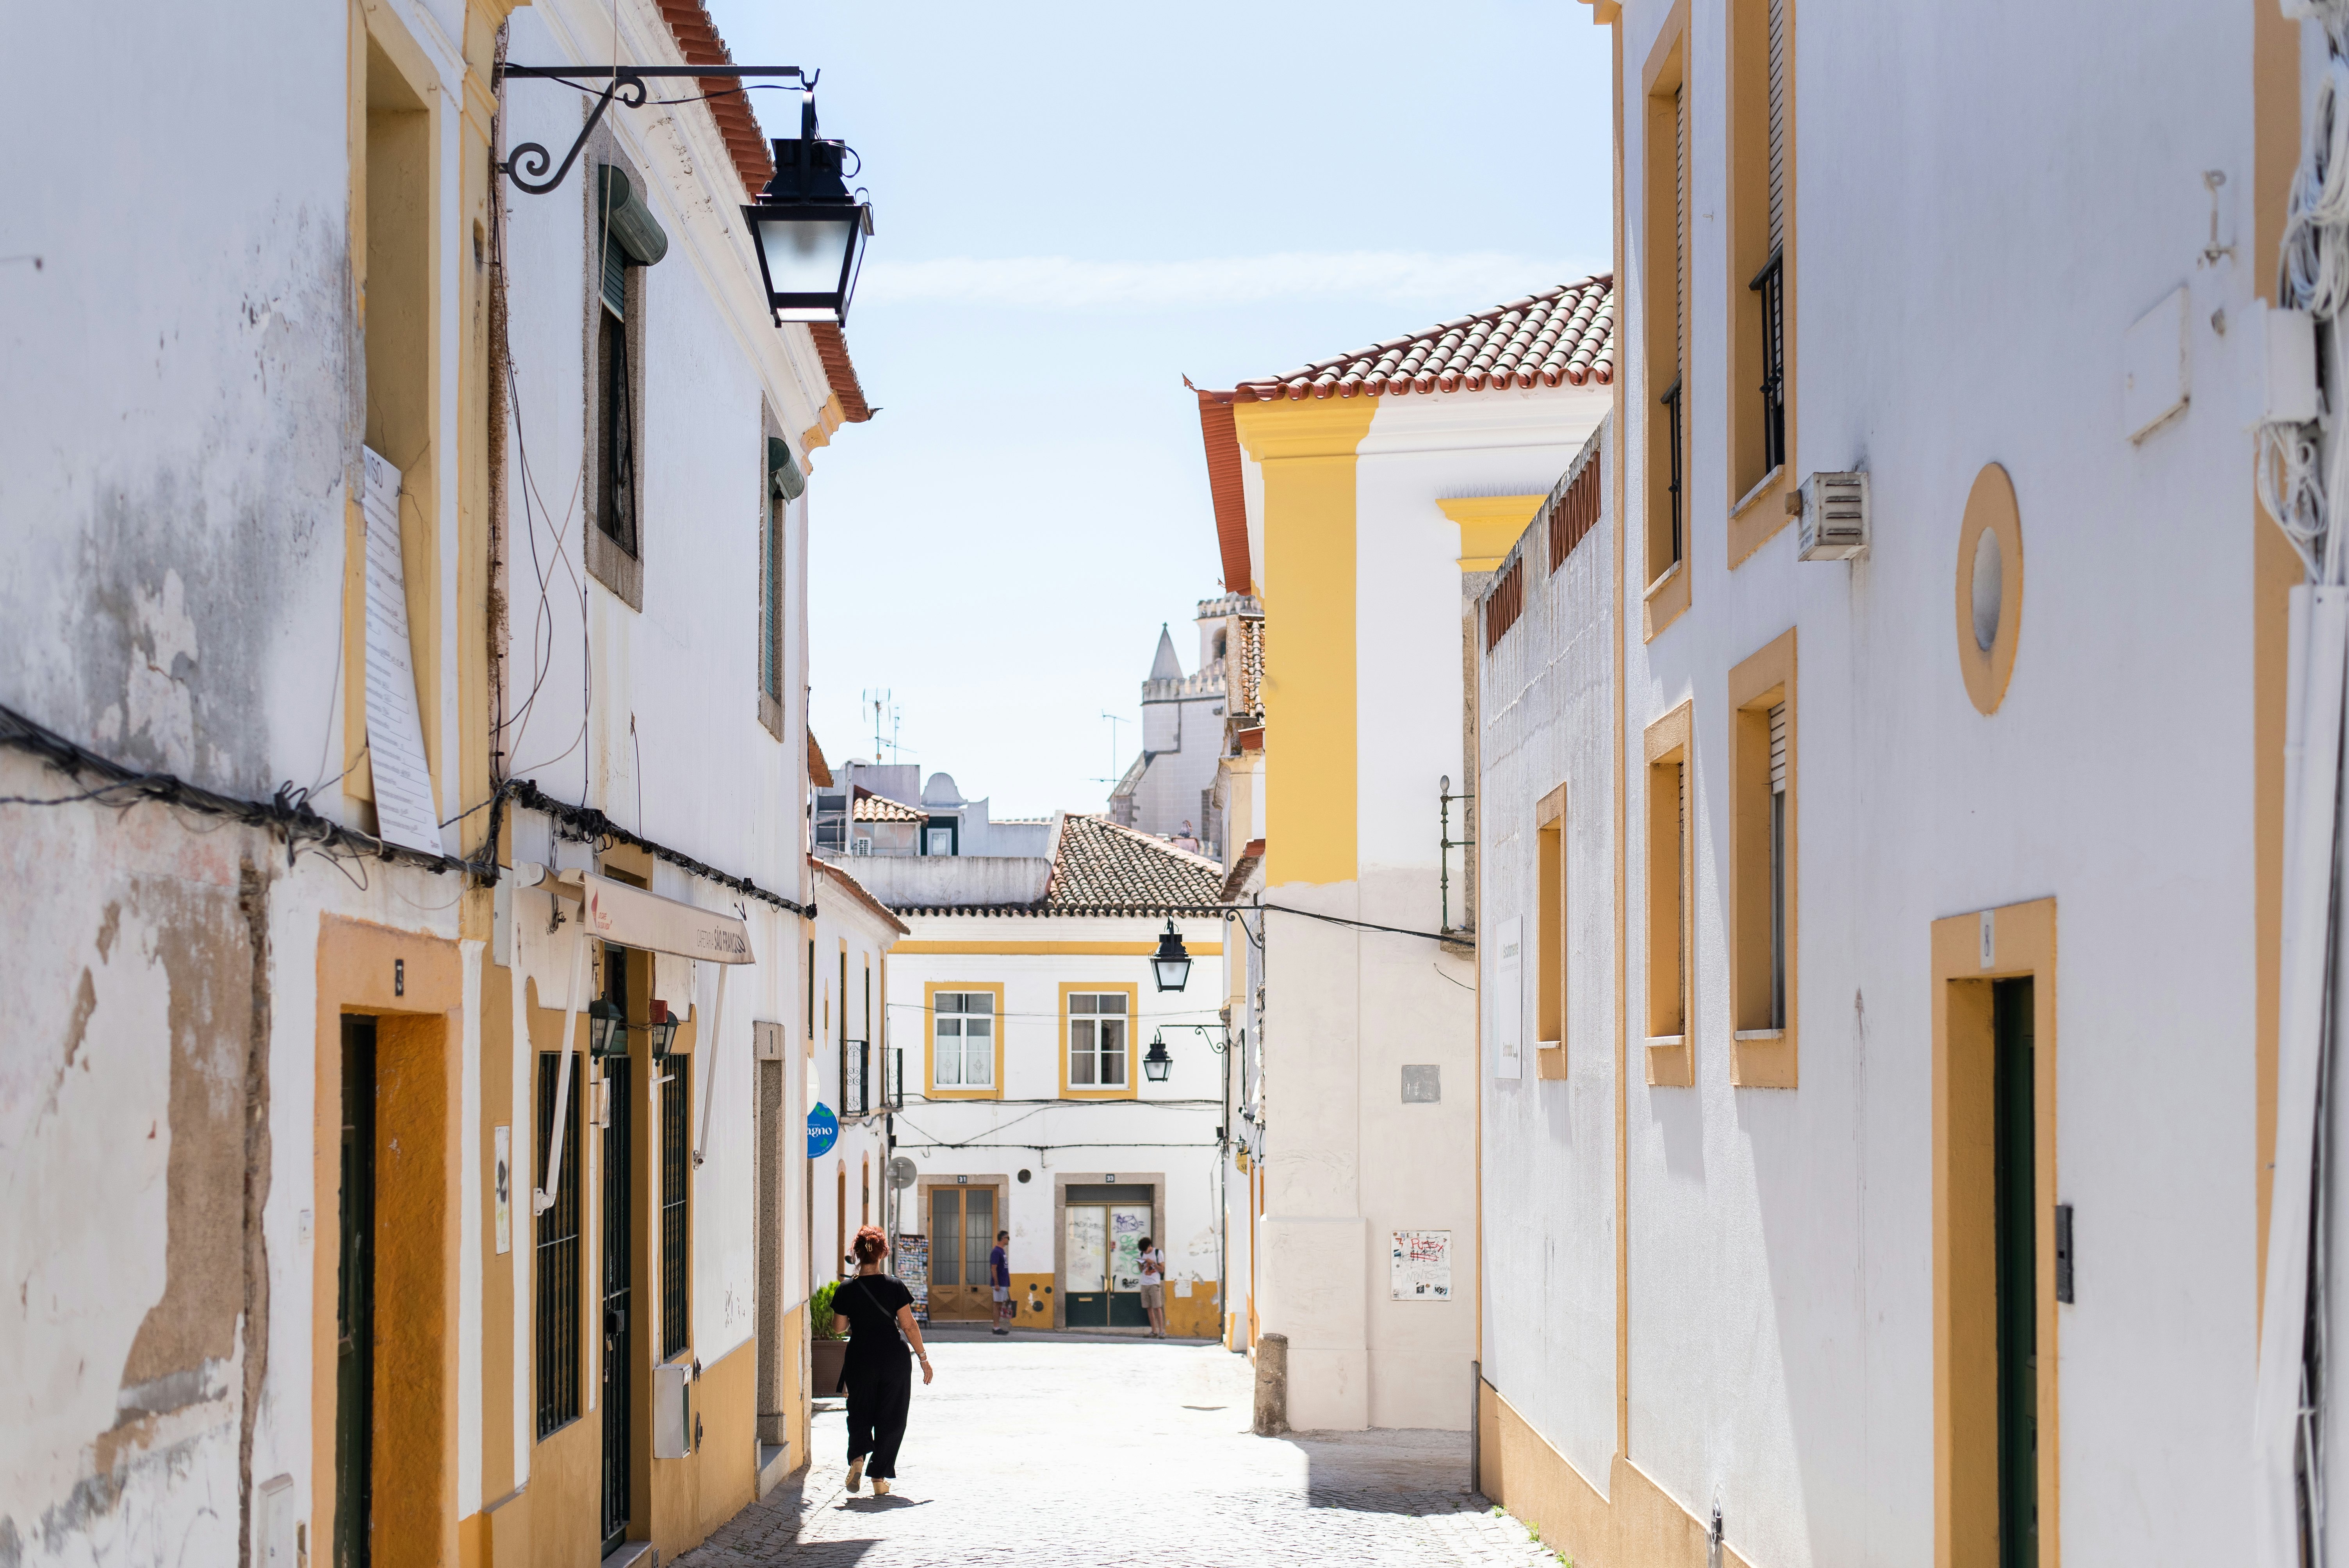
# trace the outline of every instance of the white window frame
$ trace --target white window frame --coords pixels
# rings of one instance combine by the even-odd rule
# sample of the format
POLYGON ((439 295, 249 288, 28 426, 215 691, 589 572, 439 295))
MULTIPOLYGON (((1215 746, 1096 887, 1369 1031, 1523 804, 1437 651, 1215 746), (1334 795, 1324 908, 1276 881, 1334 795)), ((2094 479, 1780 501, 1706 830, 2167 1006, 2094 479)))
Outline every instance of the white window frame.
POLYGON ((1068 1081, 1071 1088, 1091 1090, 1123 1089, 1131 1086, 1133 1018, 1128 1009, 1128 997, 1124 991, 1070 992, 1068 997, 1068 1032, 1066 1041, 1068 1081), (1112 1024, 1119 1037, 1115 1052, 1118 1077, 1112 1081, 1100 1078, 1100 1068, 1110 1053, 1103 1049, 1102 1037, 1112 1024), (1081 1030, 1086 1041, 1080 1047, 1081 1030))
POLYGON ((996 1016, 994 994, 984 989, 967 992, 936 991, 932 1024, 932 1087, 947 1090, 994 1089, 994 1070, 999 1019, 996 1016), (976 1057, 983 1077, 975 1082, 968 1076, 974 1062, 971 1041, 983 1037, 986 1048, 976 1057), (983 1020, 987 1026, 984 1035, 972 1034, 969 1024, 983 1020), (950 1058, 955 1062, 957 1077, 950 1080, 944 1076, 950 1058), (960 997, 961 1005, 950 1011, 946 1005, 948 997, 960 997), (950 1037, 946 1029, 950 1020, 956 1026, 950 1037), (975 999, 983 1005, 977 1009, 968 1006, 975 999))

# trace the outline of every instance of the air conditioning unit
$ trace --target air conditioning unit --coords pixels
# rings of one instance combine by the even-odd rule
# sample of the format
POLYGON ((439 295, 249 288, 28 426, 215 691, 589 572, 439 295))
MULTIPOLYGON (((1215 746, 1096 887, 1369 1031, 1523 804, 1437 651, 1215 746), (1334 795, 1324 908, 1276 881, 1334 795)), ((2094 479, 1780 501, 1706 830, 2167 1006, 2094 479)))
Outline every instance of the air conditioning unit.
POLYGON ((1848 560, 1865 555, 1869 542, 1869 489, 1867 472, 1816 472, 1807 478, 1792 501, 1799 519, 1799 560, 1848 560))
POLYGON ((873 851, 873 839, 869 836, 858 836, 852 841, 852 856, 870 856, 873 851))

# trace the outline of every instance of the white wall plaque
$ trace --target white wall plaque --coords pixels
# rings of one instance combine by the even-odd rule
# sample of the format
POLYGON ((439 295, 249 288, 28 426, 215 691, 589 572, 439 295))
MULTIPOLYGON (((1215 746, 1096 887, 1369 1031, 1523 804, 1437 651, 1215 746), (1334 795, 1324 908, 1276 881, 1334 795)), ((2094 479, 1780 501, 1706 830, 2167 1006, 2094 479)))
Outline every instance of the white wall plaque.
POLYGON ((1395 1231, 1393 1236, 1391 1266, 1391 1298, 1399 1301, 1443 1301, 1451 1299, 1450 1231, 1395 1231))
POLYGON ((433 789, 422 739, 407 612, 399 522, 400 472, 373 450, 363 449, 366 480, 362 507, 366 527, 366 670, 367 735, 379 836, 388 841, 435 854, 443 852, 433 789))

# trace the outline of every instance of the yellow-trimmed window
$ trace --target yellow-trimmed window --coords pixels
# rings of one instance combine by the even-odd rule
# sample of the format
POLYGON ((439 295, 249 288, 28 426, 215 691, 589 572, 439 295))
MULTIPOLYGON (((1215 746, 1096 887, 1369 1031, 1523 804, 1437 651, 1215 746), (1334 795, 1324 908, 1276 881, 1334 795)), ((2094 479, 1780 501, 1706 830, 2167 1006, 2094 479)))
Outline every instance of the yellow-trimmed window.
POLYGON ((1537 1078, 1561 1080, 1567 1074, 1565 1012, 1567 978, 1566 881, 1564 833, 1567 789, 1563 784, 1541 800, 1537 810, 1537 903, 1534 927, 1537 992, 1537 1078))
POLYGON ((1685 702, 1645 730, 1647 839, 1645 901, 1647 1082, 1656 1086, 1688 1087, 1693 1084, 1693 1032, 1692 1014, 1692 904, 1690 793, 1692 707, 1685 702))
POLYGON ((1730 562, 1733 566, 1788 521, 1783 497, 1790 482, 1793 211, 1793 0, 1732 0, 1729 8, 1728 183, 1729 440, 1730 562))
POLYGON ((1741 1086, 1791 1088, 1796 1086, 1795 975, 1796 878, 1795 632, 1789 630, 1730 671, 1728 683, 1732 717, 1730 872, 1731 999, 1733 1016, 1732 1081, 1741 1086))
POLYGON ((1062 1097, 1082 1099, 1135 1099, 1139 1065, 1134 1034, 1138 1019, 1138 987, 1131 983, 1067 982, 1061 985, 1061 1078, 1062 1097))
POLYGON ((1642 284, 1644 535, 1643 579, 1647 583, 1643 634, 1651 638, 1688 606, 1689 455, 1691 103, 1686 82, 1688 7, 1684 0, 1673 8, 1643 70, 1644 97, 1642 211, 1646 263, 1642 284))
POLYGON ((1003 1038, 1004 987, 1000 983, 946 981, 925 983, 925 1003, 927 1026, 923 1093, 929 1099, 1001 1099, 1003 1094, 1004 1042, 1003 1038))

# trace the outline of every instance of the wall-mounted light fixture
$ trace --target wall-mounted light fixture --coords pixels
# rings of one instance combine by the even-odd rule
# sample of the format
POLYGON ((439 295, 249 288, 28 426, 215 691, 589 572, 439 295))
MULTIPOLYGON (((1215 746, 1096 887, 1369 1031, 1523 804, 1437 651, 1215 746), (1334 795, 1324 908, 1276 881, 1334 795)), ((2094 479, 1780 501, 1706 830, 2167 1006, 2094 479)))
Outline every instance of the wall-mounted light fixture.
POLYGON ((742 209, 756 242, 770 304, 779 322, 843 323, 861 266, 864 239, 873 232, 872 210, 844 186, 843 160, 851 151, 843 141, 820 138, 812 85, 802 90, 802 132, 796 139, 776 139, 770 143, 776 172, 755 202, 742 209))
POLYGON ((1152 962, 1159 992, 1182 991, 1185 988, 1191 963, 1190 955, 1173 918, 1169 918, 1152 962))
POLYGON ((1172 1058, 1163 1039, 1163 1033, 1155 1033, 1143 1063, 1146 1078, 1153 1082, 1166 1082, 1171 1071, 1172 1058))
POLYGON ((625 1054, 626 1049, 626 1026, 620 1007, 611 1001, 598 998, 590 1002, 588 1011, 589 1046, 591 1057, 600 1058, 615 1053, 625 1054))

